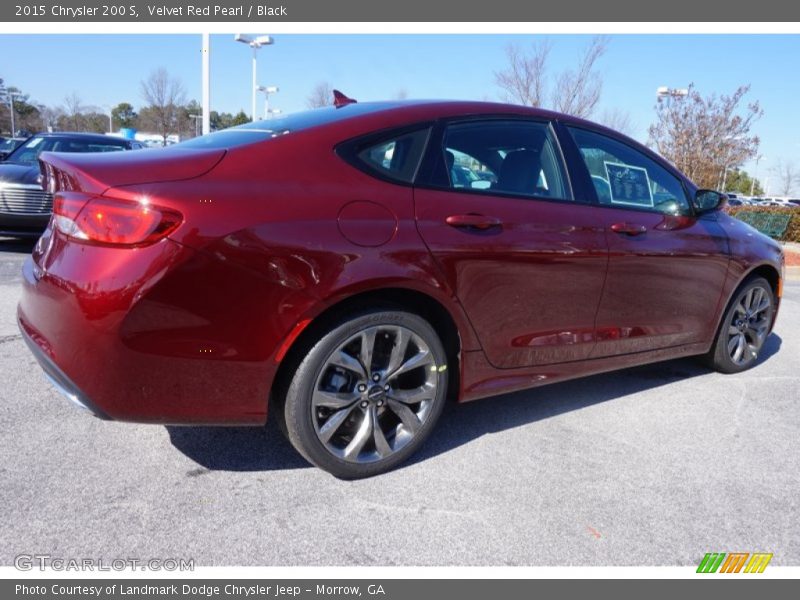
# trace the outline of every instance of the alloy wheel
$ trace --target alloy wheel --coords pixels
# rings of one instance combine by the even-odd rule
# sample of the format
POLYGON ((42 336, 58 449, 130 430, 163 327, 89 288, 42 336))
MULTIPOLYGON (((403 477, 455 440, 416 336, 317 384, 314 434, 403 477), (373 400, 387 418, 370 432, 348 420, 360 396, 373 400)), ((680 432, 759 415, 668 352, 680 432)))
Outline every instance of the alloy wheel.
POLYGON ((754 286, 747 290, 738 300, 728 327, 727 351, 730 358, 737 365, 743 365, 755 360, 766 338, 770 323, 772 306, 770 293, 764 288, 760 286, 754 286))
POLYGON ((422 337, 407 327, 396 325, 377 325, 359 331, 337 347, 326 359, 313 388, 311 406, 314 428, 319 440, 332 455, 349 462, 368 463, 383 460, 402 449, 416 436, 429 416, 437 391, 440 367, 422 337))

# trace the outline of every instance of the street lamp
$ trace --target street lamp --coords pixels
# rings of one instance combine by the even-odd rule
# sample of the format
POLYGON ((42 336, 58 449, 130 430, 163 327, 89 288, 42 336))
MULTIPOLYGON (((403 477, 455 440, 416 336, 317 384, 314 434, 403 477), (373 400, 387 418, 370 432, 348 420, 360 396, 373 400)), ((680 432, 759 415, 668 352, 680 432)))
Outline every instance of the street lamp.
POLYGON ((661 86, 657 88, 656 93, 657 101, 660 102, 664 99, 667 99, 668 103, 673 98, 682 98, 688 96, 689 91, 688 88, 670 88, 667 86, 661 86))
POLYGON ((263 93, 265 98, 264 113, 264 118, 266 119, 270 118, 271 112, 269 106, 269 96, 278 92, 279 88, 276 86, 258 86, 257 90, 263 93))
POLYGON ((268 35, 263 35, 253 38, 240 34, 236 34, 234 40, 246 44, 252 49, 252 105, 251 120, 256 121, 257 66, 257 52, 261 47, 274 44, 274 39, 268 35))

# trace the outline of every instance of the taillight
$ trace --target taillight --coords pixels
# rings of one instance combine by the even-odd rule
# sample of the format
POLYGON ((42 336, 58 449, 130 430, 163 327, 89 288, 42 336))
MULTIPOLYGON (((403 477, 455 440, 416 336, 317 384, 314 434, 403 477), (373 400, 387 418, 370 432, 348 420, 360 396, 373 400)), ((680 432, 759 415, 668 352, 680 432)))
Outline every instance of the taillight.
POLYGON ((115 245, 146 245, 157 241, 165 237, 175 229, 182 222, 182 215, 174 210, 154 205, 146 200, 134 201, 103 197, 88 197, 81 193, 56 193, 53 204, 53 221, 56 229, 71 238, 87 242, 115 245))

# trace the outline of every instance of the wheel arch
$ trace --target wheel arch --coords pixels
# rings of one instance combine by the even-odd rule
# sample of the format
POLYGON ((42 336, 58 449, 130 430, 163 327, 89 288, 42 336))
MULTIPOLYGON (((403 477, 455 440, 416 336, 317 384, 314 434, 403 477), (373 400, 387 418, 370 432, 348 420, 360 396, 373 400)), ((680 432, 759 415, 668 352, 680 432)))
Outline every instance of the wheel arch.
MULTIPOLYGON (((774 295, 778 302, 781 276, 779 271, 772 263, 761 263, 751 267, 741 275, 731 289, 722 305, 717 317, 716 325, 711 343, 713 345, 719 332, 724 317, 742 286, 752 279, 758 277, 763 277, 770 285, 774 295)), ((771 331, 774 325, 777 314, 777 309, 773 315, 773 320, 769 330, 771 331)))
POLYGON ((370 309, 381 308, 409 311, 425 319, 434 329, 444 345, 448 361, 448 398, 458 398, 460 394, 460 372, 463 343, 462 329, 466 324, 460 328, 457 319, 441 301, 431 295, 416 289, 399 286, 388 286, 380 288, 357 292, 337 299, 329 304, 311 319, 305 319, 306 324, 284 351, 274 377, 271 392, 271 402, 281 397, 290 382, 292 370, 319 337, 332 325, 347 315, 370 309))
POLYGON ((742 278, 737 286, 737 290, 746 281, 754 277, 762 277, 768 281, 776 298, 779 298, 779 291, 781 275, 778 269, 773 265, 765 263, 755 267, 746 273, 742 278))

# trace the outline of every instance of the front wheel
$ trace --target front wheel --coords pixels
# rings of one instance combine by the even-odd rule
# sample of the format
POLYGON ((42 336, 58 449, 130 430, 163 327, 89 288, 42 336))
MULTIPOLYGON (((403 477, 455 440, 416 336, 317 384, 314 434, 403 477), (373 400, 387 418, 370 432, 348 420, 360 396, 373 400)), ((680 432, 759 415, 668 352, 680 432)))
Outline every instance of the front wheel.
POLYGON ((730 306, 723 317, 715 342, 707 357, 711 367, 723 373, 734 373, 746 370, 754 365, 768 335, 775 309, 775 301, 771 285, 764 278, 758 277, 745 282, 737 291, 730 306))
POLYGON ((402 311, 387 310, 364 313, 341 320, 316 342, 299 364, 286 393, 284 407, 286 431, 291 443, 310 462, 340 478, 351 479, 371 476, 387 471, 407 459, 430 434, 443 408, 448 380, 446 355, 442 343, 430 324, 415 314, 402 311))

